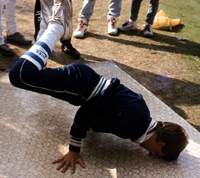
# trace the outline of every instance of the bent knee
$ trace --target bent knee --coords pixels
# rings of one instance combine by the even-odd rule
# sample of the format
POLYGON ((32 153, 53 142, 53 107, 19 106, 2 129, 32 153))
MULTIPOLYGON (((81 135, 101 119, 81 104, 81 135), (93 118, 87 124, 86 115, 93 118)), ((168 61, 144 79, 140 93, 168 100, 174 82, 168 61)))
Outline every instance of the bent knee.
POLYGON ((23 63, 25 59, 19 58, 21 59, 19 59, 15 62, 11 68, 9 73, 9 77, 10 83, 14 86, 19 87, 21 83, 20 76, 20 71, 23 63))

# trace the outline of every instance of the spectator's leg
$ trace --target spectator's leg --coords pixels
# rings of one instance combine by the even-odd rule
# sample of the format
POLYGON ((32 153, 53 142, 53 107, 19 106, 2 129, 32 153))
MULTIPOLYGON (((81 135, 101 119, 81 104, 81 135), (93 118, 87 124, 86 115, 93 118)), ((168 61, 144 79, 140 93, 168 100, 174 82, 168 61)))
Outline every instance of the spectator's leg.
POLYGON ((79 23, 77 29, 74 31, 73 36, 79 38, 83 37, 85 33, 87 33, 88 24, 90 19, 93 14, 95 4, 96 0, 84 0, 83 6, 80 12, 79 11, 78 21, 79 23))
POLYGON ((40 29, 40 15, 41 9, 40 0, 36 0, 35 5, 34 14, 34 18, 35 32, 34 37, 35 41, 36 41, 38 33, 40 29))

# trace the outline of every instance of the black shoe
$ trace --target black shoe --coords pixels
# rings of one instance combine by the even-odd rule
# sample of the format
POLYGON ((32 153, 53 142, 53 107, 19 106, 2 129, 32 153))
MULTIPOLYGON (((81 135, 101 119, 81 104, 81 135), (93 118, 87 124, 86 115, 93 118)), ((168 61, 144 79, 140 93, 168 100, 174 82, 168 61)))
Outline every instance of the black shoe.
POLYGON ((71 43, 70 44, 68 40, 66 41, 61 41, 61 48, 63 52, 64 52, 74 59, 79 59, 80 58, 80 54, 79 51, 78 51, 73 47, 71 43))
POLYGON ((151 25, 146 22, 145 21, 145 26, 142 32, 141 33, 146 37, 153 37, 153 32, 151 26, 151 25))
POLYGON ((33 42, 31 41, 33 40, 27 39, 19 32, 17 32, 11 35, 7 36, 7 40, 9 41, 13 41, 23 45, 29 45, 33 42))
POLYGON ((5 44, 0 45, 0 54, 7 56, 14 56, 15 54, 14 50, 10 48, 8 44, 4 43, 5 44))

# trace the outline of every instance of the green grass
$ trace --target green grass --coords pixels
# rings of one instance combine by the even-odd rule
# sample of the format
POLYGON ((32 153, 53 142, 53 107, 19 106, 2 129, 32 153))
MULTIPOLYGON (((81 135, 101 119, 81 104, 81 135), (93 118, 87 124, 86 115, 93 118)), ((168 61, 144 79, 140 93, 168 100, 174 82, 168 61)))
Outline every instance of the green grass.
MULTIPOLYGON (((184 48, 181 50, 185 51, 182 53, 185 60, 188 60, 188 64, 193 74, 191 76, 191 80, 198 84, 200 84, 200 35, 200 1, 198 0, 191 0, 187 1, 179 0, 173 1, 175 0, 163 0, 165 1, 160 1, 159 10, 163 9, 166 14, 169 18, 174 19, 178 18, 181 19, 181 25, 176 27, 174 27, 172 32, 174 37, 178 38, 181 37, 188 39, 185 43, 184 48)), ((181 45, 180 48, 182 47, 181 45)))
POLYGON ((200 43, 200 1, 198 0, 191 0, 187 1, 179 0, 173 1, 175 0, 163 0, 165 1, 160 1, 159 10, 163 9, 166 14, 169 18, 175 19, 177 18, 181 19, 181 23, 184 24, 184 29, 183 27, 181 31, 179 31, 179 35, 180 35, 194 42, 199 43, 200 43))

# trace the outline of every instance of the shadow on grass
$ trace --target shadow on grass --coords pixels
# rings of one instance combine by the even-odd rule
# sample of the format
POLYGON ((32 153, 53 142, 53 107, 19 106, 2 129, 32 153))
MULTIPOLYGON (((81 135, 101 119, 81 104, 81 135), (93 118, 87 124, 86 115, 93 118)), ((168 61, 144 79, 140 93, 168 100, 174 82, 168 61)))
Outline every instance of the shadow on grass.
MULTIPOLYGON (((111 36, 101 35, 90 32, 88 32, 86 36, 83 39, 90 37, 99 39, 104 40, 109 40, 118 43, 134 46, 141 48, 146 48, 157 51, 161 51, 175 53, 183 54, 188 55, 196 56, 200 57, 200 44, 198 43, 187 40, 185 41, 179 41, 178 38, 165 35, 154 32, 154 37, 149 39, 152 40, 152 42, 152 43, 147 43, 136 41, 129 40, 125 40, 120 38, 116 38, 111 36), (161 43, 159 45, 155 44, 152 44, 153 42, 154 41, 161 43)), ((129 36, 141 36, 141 30, 135 30, 137 31, 119 32, 129 36)))
MULTIPOLYGON (((155 95, 160 99, 167 105, 182 117, 186 120, 190 119, 186 113, 180 108, 177 106, 188 106, 186 107, 196 106, 200 105, 200 85, 191 82, 185 81, 180 80, 165 76, 166 75, 160 75, 148 72, 149 71, 144 71, 129 67, 129 66, 119 63, 114 62, 129 75, 141 84, 155 95)), ((193 125, 194 127, 200 131, 200 127, 196 125, 193 125)))
POLYGON ((173 32, 178 33, 186 26, 184 24, 180 24, 180 25, 173 27, 173 32))

